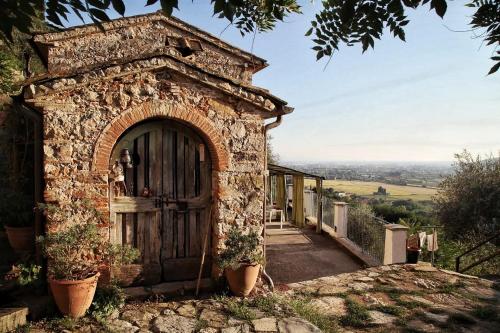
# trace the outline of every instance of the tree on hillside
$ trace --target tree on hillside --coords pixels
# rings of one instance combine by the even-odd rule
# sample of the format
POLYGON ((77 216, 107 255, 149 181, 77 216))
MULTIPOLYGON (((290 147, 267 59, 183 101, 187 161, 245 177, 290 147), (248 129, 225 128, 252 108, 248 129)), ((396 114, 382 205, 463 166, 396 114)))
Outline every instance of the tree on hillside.
POLYGON ((267 162, 273 164, 278 164, 279 162, 279 155, 275 152, 273 147, 272 142, 273 137, 269 134, 268 133, 266 142, 267 146, 267 162))
MULTIPOLYGON (((331 58, 334 52, 338 51, 340 43, 349 46, 361 44, 363 52, 370 47, 374 48, 375 39, 380 39, 387 27, 395 37, 405 41, 405 28, 409 22, 405 11, 427 5, 441 17, 445 15, 447 8, 447 0, 322 0, 322 8, 311 23, 311 28, 305 35, 313 35, 314 49, 318 60, 325 56, 331 58)), ((0 34, 2 39, 7 42, 11 41, 14 30, 29 34, 40 21, 40 11, 44 12, 46 21, 59 28, 63 27, 69 13, 73 12, 83 20, 85 13, 96 23, 109 20, 106 10, 112 9, 123 16, 125 12, 124 0, 0 0, 2 8, 0 15, 0 34)), ((276 23, 293 13, 300 13, 300 6, 297 0, 211 0, 214 15, 227 20, 243 34, 270 31, 275 27, 276 23)), ((500 0, 470 0, 466 5, 475 9, 470 22, 471 30, 488 45, 494 45, 496 54, 491 58, 495 63, 488 74, 496 72, 500 67, 500 51, 496 50, 500 44, 500 0)), ((167 15, 171 15, 174 8, 178 8, 179 0, 160 0, 161 7, 167 15)), ((146 0, 146 5, 156 4, 159 0, 146 0)))
POLYGON ((496 158, 492 156, 484 159, 472 156, 469 152, 465 151, 456 155, 455 173, 446 177, 441 184, 437 195, 434 199, 438 218, 444 227, 447 236, 453 239, 463 239, 474 233, 486 236, 500 229, 500 156, 496 158))

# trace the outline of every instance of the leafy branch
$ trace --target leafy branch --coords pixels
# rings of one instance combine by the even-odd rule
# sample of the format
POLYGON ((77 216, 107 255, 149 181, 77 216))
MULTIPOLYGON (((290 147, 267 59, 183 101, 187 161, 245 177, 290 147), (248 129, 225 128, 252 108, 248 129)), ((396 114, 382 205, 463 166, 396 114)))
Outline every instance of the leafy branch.
MULTIPOLYGON (((375 40, 380 39, 387 27, 394 37, 405 40, 405 28, 409 22, 406 13, 407 8, 414 9, 426 5, 442 18, 447 10, 447 0, 322 0, 323 7, 311 23, 311 27, 306 35, 313 35, 314 49, 318 60, 326 56, 331 57, 339 49, 340 43, 349 46, 360 44, 364 53, 369 47, 374 48, 375 40)), ((92 21, 100 26, 101 22, 111 20, 105 11, 112 10, 123 16, 125 12, 124 0, 26 0, 21 2, 14 0, 0 0, 2 7, 0 14, 0 39, 8 42, 12 40, 14 28, 23 33, 31 33, 38 22, 44 21, 59 28, 64 27, 63 21, 67 21, 68 14, 72 12, 84 22, 84 15, 89 16, 92 21)), ((297 0, 210 0, 213 7, 213 15, 226 20, 243 34, 272 31, 278 22, 283 21, 288 15, 301 13, 301 8, 297 0)), ((484 30, 483 37, 487 45, 494 45, 496 55, 490 58, 496 63, 487 74, 495 73, 500 67, 500 51, 496 50, 500 44, 500 0, 473 0, 465 5, 476 9, 469 24, 475 29, 484 30)), ((179 0, 146 0, 146 7, 159 2, 164 13, 168 16, 172 15, 174 9, 179 9, 179 0)))
MULTIPOLYGON (((380 38, 387 27, 394 37, 405 41, 405 27, 409 22, 406 12, 408 8, 414 9, 429 4, 430 9, 435 11, 437 15, 443 18, 447 10, 447 0, 324 0, 322 9, 311 23, 311 28, 307 31, 306 36, 313 35, 313 41, 316 45, 311 48, 316 52, 317 61, 325 56, 331 57, 338 50, 341 43, 350 46, 361 43, 363 54, 369 47, 374 48, 375 40, 380 38)), ((475 0, 466 5, 477 9, 470 23, 473 29, 486 29, 484 39, 488 45, 500 45, 500 0, 475 0)), ((500 66, 500 56, 490 58, 498 63, 491 68, 489 74, 496 72, 500 66)), ((500 55, 499 51, 495 52, 500 55)))

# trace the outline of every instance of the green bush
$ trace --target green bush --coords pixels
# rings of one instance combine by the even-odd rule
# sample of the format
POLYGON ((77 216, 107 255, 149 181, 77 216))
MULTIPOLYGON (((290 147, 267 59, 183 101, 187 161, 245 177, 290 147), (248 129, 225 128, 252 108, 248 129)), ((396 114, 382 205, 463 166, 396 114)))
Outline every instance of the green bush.
POLYGON ((103 320, 112 314, 116 310, 122 307, 125 303, 126 297, 122 289, 118 285, 113 284, 106 286, 97 288, 93 301, 89 310, 89 314, 93 317, 98 320, 103 320))
POLYGON ((221 269, 229 267, 236 269, 243 264, 250 264, 263 263, 263 259, 262 248, 259 236, 255 231, 251 231, 247 234, 244 234, 237 226, 233 226, 228 233, 226 241, 224 242, 225 248, 220 254, 217 262, 221 269))
POLYGON ((38 265, 32 263, 30 264, 22 264, 17 266, 19 270, 19 274, 18 281, 19 285, 24 286, 35 286, 35 287, 39 286, 41 282, 40 275, 42 267, 38 265))
POLYGON ((22 75, 22 68, 20 60, 16 58, 13 53, 0 50, 0 94, 10 94, 16 92, 19 88, 19 83, 24 79, 22 75))
POLYGON ((4 280, 15 280, 19 286, 24 287, 28 287, 32 288, 37 289, 42 286, 41 271, 42 267, 33 263, 21 263, 14 265, 9 273, 5 275, 4 280))
POLYGON ((455 172, 444 179, 434 200, 436 207, 436 214, 440 222, 444 226, 446 234, 450 239, 468 241, 471 232, 480 235, 484 238, 500 230, 500 157, 491 155, 485 158, 475 157, 465 150, 462 154, 456 154, 455 172))
MULTIPOLYGON (((455 270, 456 266, 456 257, 460 255, 482 241, 482 237, 480 235, 469 233, 469 237, 467 239, 459 240, 451 240, 445 237, 438 238, 439 248, 435 255, 435 263, 438 267, 450 270, 455 270)), ((465 268, 479 259, 487 256, 496 252, 498 248, 494 243, 486 243, 486 244, 461 258, 460 265, 461 269, 465 268)), ((483 263, 465 272, 466 274, 479 276, 496 275, 500 272, 500 257, 497 257, 483 263)), ((426 261, 431 261, 431 253, 424 249, 422 255, 422 259, 426 261)))
POLYGON ((45 236, 40 236, 37 240, 42 246, 43 252, 49 261, 48 272, 49 277, 60 280, 79 280, 87 278, 96 274, 99 267, 104 264, 118 265, 131 263, 139 257, 139 251, 129 246, 123 246, 109 243, 98 226, 102 221, 98 212, 86 202, 76 202, 65 209, 48 205, 43 207, 48 214, 58 222, 62 224, 68 222, 67 218, 76 215, 79 219, 75 224, 60 231, 49 233, 45 236))

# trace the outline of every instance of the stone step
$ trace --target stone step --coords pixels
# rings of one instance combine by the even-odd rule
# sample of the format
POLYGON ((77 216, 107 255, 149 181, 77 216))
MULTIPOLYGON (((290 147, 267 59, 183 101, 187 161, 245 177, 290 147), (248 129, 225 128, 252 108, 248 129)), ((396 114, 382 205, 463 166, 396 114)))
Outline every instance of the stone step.
MULTIPOLYGON (((135 299, 146 299, 152 296, 159 295, 178 296, 182 296, 190 293, 194 293, 196 289, 196 280, 189 280, 191 281, 168 282, 150 286, 129 287, 124 289, 125 294, 130 298, 135 299)), ((211 291, 213 287, 212 279, 208 278, 200 280, 200 292, 204 292, 211 291)))
POLYGON ((0 308, 0 333, 4 333, 12 331, 21 326, 26 324, 27 322, 28 308, 24 307, 22 308, 0 308))

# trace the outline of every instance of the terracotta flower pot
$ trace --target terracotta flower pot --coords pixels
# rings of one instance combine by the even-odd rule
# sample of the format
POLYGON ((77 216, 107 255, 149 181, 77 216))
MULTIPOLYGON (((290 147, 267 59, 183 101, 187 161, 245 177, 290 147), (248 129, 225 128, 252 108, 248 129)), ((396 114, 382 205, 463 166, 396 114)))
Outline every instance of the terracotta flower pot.
POLYGON ((99 273, 84 280, 54 280, 50 279, 49 282, 52 293, 56 303, 61 313, 74 318, 78 318, 83 316, 90 306, 91 304, 96 290, 99 273))
POLYGON ((13 227, 5 226, 6 234, 7 232, 7 237, 11 247, 13 248, 16 253, 21 253, 32 252, 34 248, 34 244, 35 240, 34 235, 34 229, 32 226, 28 227, 13 227))
POLYGON ((230 289, 234 295, 244 297, 248 296, 255 286, 257 280, 261 265, 259 264, 242 264, 238 269, 234 270, 229 267, 225 269, 225 275, 228 281, 230 289))

